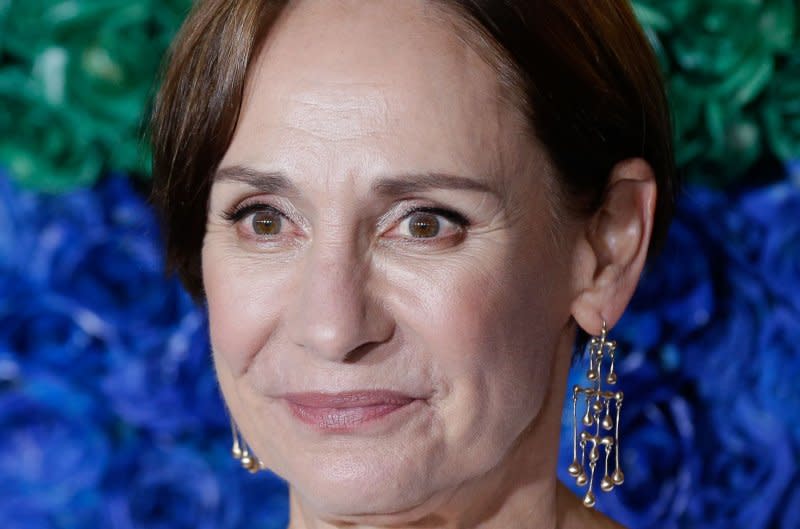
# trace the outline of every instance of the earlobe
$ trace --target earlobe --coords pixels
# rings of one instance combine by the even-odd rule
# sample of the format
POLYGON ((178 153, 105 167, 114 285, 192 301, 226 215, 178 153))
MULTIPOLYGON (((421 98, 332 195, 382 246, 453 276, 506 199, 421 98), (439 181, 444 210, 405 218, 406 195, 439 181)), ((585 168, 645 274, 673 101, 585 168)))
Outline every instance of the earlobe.
POLYGON ((587 223, 583 238, 576 247, 575 284, 581 285, 571 307, 573 317, 584 330, 591 334, 599 334, 604 320, 610 329, 618 321, 634 292, 646 260, 651 234, 656 201, 656 183, 652 170, 647 162, 639 157, 618 162, 612 170, 603 203, 587 223))

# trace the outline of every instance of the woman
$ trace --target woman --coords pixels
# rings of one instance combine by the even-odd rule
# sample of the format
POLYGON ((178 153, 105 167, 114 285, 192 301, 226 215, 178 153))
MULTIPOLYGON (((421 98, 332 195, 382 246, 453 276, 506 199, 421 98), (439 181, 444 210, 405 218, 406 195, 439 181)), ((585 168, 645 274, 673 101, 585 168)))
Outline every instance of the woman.
MULTIPOLYGON (((291 529, 346 527, 572 528, 617 527, 558 484, 555 466, 566 378, 577 333, 601 336, 618 321, 634 290, 646 259, 665 234, 674 195, 669 119, 657 64, 626 2, 571 1, 209 0, 198 3, 176 40, 153 116, 154 198, 164 217, 169 259, 191 293, 207 305, 215 370, 234 424, 235 454, 251 469, 268 468, 289 481, 291 529)), ((591 443, 608 451, 613 443, 581 439, 581 454, 591 443)), ((572 470, 581 481, 590 467, 582 462, 572 470)))

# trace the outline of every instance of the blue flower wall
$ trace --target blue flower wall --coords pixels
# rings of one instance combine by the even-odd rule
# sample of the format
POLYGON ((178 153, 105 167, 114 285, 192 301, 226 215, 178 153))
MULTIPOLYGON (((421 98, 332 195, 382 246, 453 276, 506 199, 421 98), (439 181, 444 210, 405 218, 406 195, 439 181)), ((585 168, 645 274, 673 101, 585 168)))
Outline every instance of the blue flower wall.
MULTIPOLYGON (((204 313, 163 270, 162 246, 154 214, 147 202, 147 150, 139 139, 161 56, 189 6, 189 0, 10 0, 0 3, 0 515, 2 529, 87 528, 225 528, 284 529, 288 514, 286 483, 268 472, 249 475, 230 456, 229 425, 213 375, 204 313)), ((626 394, 621 423, 622 463, 627 483, 598 499, 599 508, 633 529, 705 528, 790 529, 800 527, 800 264, 800 11, 795 0, 637 0, 634 5, 662 62, 675 115, 678 162, 688 181, 663 254, 648 267, 631 305, 610 335, 620 343, 619 383, 626 394)), ((571 408, 565 406, 562 479, 571 458, 571 408)), ((585 369, 578 364, 571 376, 577 381, 585 369)))

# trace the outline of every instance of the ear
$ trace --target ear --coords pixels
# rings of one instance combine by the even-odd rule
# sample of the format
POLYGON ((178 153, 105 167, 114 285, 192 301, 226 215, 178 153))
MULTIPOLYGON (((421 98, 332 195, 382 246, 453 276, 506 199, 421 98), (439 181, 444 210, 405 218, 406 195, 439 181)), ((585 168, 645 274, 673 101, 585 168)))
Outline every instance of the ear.
POLYGON ((604 319, 608 329, 612 328, 620 318, 634 293, 646 260, 652 229, 657 190, 654 174, 648 163, 639 157, 618 162, 612 170, 603 204, 586 224, 586 228, 576 244, 573 265, 573 275, 574 295, 570 311, 578 324, 590 335, 599 335, 604 319))

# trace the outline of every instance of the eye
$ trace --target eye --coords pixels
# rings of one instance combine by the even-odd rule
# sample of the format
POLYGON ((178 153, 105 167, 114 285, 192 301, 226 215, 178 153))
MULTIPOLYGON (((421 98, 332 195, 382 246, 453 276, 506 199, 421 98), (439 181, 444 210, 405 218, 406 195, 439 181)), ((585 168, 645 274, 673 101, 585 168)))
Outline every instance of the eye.
POLYGON ((243 224, 243 229, 247 230, 248 233, 260 238, 270 238, 280 235, 283 226, 284 220, 288 220, 284 214, 274 207, 266 204, 258 203, 253 203, 235 208, 234 210, 223 213, 223 218, 229 221, 233 224, 243 224))
POLYGON ((280 231, 282 222, 281 217, 276 211, 267 209, 253 213, 252 216, 251 225, 253 232, 259 235, 277 235, 280 231))
POLYGON ((416 239, 427 239, 444 238, 462 233, 469 224, 468 220, 458 213, 442 208, 418 207, 407 213, 398 225, 398 230, 402 237, 416 239))

